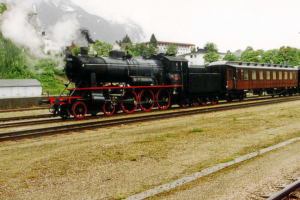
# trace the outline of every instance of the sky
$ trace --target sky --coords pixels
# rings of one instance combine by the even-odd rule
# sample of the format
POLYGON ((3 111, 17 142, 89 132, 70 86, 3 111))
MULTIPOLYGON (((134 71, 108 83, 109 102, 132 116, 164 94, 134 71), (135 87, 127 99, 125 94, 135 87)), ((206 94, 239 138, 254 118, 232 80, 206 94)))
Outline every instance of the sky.
POLYGON ((235 51, 240 49, 245 50, 247 46, 251 46, 255 49, 261 49, 265 50, 274 49, 278 49, 282 46, 290 46, 300 49, 300 0, 198 0, 153 0, 149 1, 133 0, 71 0, 76 4, 80 6, 89 13, 112 19, 122 17, 128 18, 138 23, 144 29, 146 36, 145 41, 149 41, 152 33, 154 33, 158 41, 163 41, 195 44, 196 47, 203 48, 207 42, 212 42, 216 44, 220 52, 235 51))

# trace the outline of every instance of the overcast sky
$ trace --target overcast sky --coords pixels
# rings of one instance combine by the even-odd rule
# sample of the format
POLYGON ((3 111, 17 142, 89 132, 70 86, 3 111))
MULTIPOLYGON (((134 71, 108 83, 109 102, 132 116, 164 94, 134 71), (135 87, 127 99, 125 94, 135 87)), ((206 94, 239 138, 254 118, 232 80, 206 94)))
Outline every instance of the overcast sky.
POLYGON ((145 40, 149 41, 151 34, 154 33, 158 41, 165 41, 185 43, 190 43, 202 48, 206 42, 214 42, 222 53, 228 50, 235 51, 239 49, 244 50, 247 46, 251 46, 255 49, 262 49, 266 50, 288 46, 300 48, 300 0, 180 0, 153 0, 149 1, 133 0, 74 0, 72 1, 90 13, 102 16, 114 16, 115 14, 130 18, 142 26, 146 34, 145 40))

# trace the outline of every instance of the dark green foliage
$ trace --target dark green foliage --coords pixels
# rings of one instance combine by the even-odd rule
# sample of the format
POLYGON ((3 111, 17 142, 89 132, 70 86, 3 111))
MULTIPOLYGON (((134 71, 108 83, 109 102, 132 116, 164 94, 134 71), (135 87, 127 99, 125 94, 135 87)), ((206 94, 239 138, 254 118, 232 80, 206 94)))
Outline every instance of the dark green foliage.
POLYGON ((208 43, 210 42, 206 43, 205 47, 206 47, 208 52, 213 52, 217 53, 218 51, 217 46, 213 43, 208 43))
POLYGON ((209 64, 210 63, 215 62, 220 60, 221 58, 222 57, 215 52, 210 52, 206 54, 203 56, 203 57, 205 61, 204 65, 205 64, 207 67, 209 64))
POLYGON ((228 50, 225 56, 224 56, 222 60, 227 61, 238 61, 239 59, 229 51, 228 50))
POLYGON ((5 3, 1 3, 0 6, 0 14, 1 14, 5 11, 7 10, 7 5, 5 3))
POLYGON ((126 34, 127 35, 123 38, 122 43, 128 43, 132 44, 132 42, 128 35, 126 34))
POLYGON ((141 56, 146 55, 148 47, 147 47, 145 43, 139 43, 134 46, 133 56, 141 56))
POLYGON ((276 56, 276 57, 278 63, 275 64, 293 65, 295 66, 299 65, 299 59, 300 61, 299 54, 299 50, 294 48, 282 46, 279 50, 277 55, 276 56))
POLYGON ((203 57, 205 61, 204 63, 207 67, 209 64, 209 63, 213 62, 218 61, 222 58, 221 57, 218 53, 217 55, 218 50, 216 45, 213 43, 208 43, 204 46, 208 49, 206 50, 210 53, 205 54, 203 57))
POLYGON ((176 55, 178 51, 178 47, 173 44, 171 44, 167 46, 167 50, 166 53, 168 54, 172 54, 176 55))
POLYGON ((246 62, 254 62, 258 63, 262 61, 261 60, 259 56, 261 55, 261 51, 260 50, 254 51, 255 50, 251 47, 249 45, 243 53, 242 53, 241 57, 241 61, 246 62))
POLYGON ((89 56, 93 57, 94 55, 95 57, 94 52, 98 53, 97 54, 97 56, 108 57, 109 55, 109 50, 110 52, 113 48, 114 47, 110 44, 105 42, 101 42, 98 40, 96 40, 95 43, 90 45, 89 52, 88 51, 89 56))
POLYGON ((149 56, 157 54, 156 48, 152 45, 150 45, 146 52, 146 56, 149 56))
POLYGON ((158 46, 156 38, 154 34, 152 34, 150 41, 150 46, 151 44, 156 48, 157 48, 157 44, 158 46))
POLYGON ((276 64, 280 63, 278 61, 277 55, 278 53, 278 49, 272 49, 274 50, 269 50, 262 53, 261 56, 261 62, 263 63, 276 64))

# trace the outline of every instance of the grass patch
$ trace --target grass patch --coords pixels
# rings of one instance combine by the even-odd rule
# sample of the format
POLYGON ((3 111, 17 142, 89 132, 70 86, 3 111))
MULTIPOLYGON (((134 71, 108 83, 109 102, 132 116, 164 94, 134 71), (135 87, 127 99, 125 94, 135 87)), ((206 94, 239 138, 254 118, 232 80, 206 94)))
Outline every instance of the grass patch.
POLYGON ((141 140, 143 141, 139 141, 133 142, 136 144, 140 144, 153 142, 150 140, 141 140))
POLYGON ((169 133, 163 136, 166 137, 171 138, 178 137, 179 137, 179 134, 175 134, 169 133))
POLYGON ((118 194, 115 198, 115 200, 119 200, 127 198, 126 197, 126 195, 122 194, 118 194))
POLYGON ((222 158, 217 162, 220 163, 225 163, 230 162, 235 160, 236 159, 230 157, 228 158, 222 158))
POLYGON ((204 132, 204 130, 202 129, 196 128, 191 131, 193 132, 204 132))

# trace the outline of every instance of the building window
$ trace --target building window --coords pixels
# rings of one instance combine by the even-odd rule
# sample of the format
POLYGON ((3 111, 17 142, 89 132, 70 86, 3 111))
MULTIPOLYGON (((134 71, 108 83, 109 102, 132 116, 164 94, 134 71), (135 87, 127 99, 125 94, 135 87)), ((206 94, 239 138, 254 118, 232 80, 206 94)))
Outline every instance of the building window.
POLYGON ((244 71, 244 80, 249 80, 249 71, 250 70, 246 69, 244 71))
POLYGON ((273 80, 277 80, 277 75, 276 71, 273 71, 273 80))
POLYGON ((282 80, 282 71, 279 71, 279 80, 282 80))
POLYGON ((195 58, 198 56, 194 55, 195 58))
POLYGON ((271 79, 270 75, 271 77, 270 72, 270 71, 266 71, 266 79, 269 80, 271 79))
POLYGON ((293 72, 290 72, 290 80, 293 80, 293 72))
POLYGON ((256 80, 257 79, 256 74, 256 70, 252 70, 252 80, 256 80))
POLYGON ((193 55, 190 55, 190 58, 193 58, 193 55))
POLYGON ((284 80, 288 80, 288 73, 286 72, 284 72, 284 80))
POLYGON ((259 80, 264 80, 263 70, 260 70, 259 73, 259 80))

